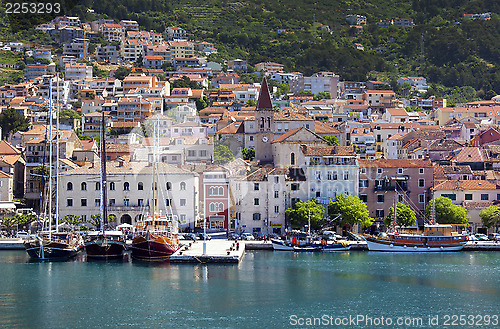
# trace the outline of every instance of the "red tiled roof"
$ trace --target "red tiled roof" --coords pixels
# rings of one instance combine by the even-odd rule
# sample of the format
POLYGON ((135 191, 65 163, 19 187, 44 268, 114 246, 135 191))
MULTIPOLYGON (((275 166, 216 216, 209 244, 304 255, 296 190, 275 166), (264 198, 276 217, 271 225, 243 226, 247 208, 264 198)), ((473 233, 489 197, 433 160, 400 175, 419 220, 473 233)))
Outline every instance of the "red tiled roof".
POLYGON ((272 143, 277 143, 283 141, 287 138, 293 135, 302 129, 306 129, 302 127, 301 128, 297 128, 292 130, 290 130, 284 134, 276 138, 272 143))
POLYGON ((374 159, 376 160, 368 159, 359 159, 359 168, 366 167, 370 167, 393 168, 401 168, 416 167, 421 168, 428 167, 432 167, 432 163, 428 160, 416 159, 374 159))
POLYGON ((272 110, 273 108, 270 95, 269 90, 266 79, 264 76, 262 83, 261 89, 259 95, 258 101, 256 106, 257 110, 272 110))
POLYGON ((497 185, 488 181, 482 180, 448 180, 439 184, 432 189, 437 190, 493 190, 497 189, 497 185))

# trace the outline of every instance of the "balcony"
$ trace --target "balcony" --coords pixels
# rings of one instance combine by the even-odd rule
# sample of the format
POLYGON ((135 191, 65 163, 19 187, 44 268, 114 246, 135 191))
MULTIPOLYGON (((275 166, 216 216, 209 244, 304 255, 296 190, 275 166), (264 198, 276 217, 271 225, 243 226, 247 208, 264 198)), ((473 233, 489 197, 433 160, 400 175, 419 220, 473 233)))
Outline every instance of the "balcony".
POLYGON ((114 205, 110 205, 107 207, 109 211, 119 211, 117 212, 124 211, 135 211, 139 212, 143 210, 143 208, 145 208, 149 209, 150 207, 149 205, 145 205, 131 204, 127 205, 121 204, 112 204, 114 205))
POLYGON ((384 185, 386 184, 380 185, 375 185, 374 190, 375 191, 394 191, 397 187, 397 191, 407 191, 408 189, 408 188, 407 184, 400 184, 396 183, 398 184, 392 184, 384 185))

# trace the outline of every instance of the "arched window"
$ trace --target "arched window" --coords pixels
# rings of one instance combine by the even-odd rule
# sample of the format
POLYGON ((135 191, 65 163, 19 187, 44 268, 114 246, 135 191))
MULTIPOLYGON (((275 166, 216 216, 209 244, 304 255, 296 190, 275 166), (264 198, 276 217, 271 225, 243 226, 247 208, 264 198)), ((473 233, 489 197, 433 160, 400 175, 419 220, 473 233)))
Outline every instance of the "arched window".
POLYGON ((100 182, 96 182, 95 186, 95 190, 98 191, 101 189, 101 183, 100 182))
POLYGON ((267 128, 270 129, 271 127, 271 118, 269 117, 267 117, 267 128))
POLYGON ((114 182, 110 182, 109 187, 110 190, 114 191, 115 189, 115 183, 114 182))
POLYGON ((138 184, 138 190, 143 190, 144 188, 143 184, 144 183, 140 182, 138 184))
POLYGON ((223 212, 224 211, 224 207, 223 203, 219 203, 218 206, 218 210, 219 212, 223 212))
POLYGON ((68 191, 72 191, 73 189, 73 184, 70 182, 68 182, 67 185, 67 189, 68 191))
POLYGON ((181 182, 180 185, 180 190, 186 190, 186 183, 185 182, 181 182))
POLYGON ((223 187, 219 187, 218 192, 218 194, 222 196, 223 194, 224 196, 224 191, 223 187))
POLYGON ((124 191, 128 191, 130 190, 130 186, 129 182, 125 182, 123 186, 124 191))
POLYGON ((211 212, 215 212, 216 211, 215 208, 215 203, 210 203, 210 210, 211 212))
POLYGON ((295 153, 292 152, 290 155, 290 163, 291 165, 295 165, 295 153))
POLYGON ((81 185, 81 189, 82 191, 86 191, 87 190, 87 186, 86 182, 82 182, 81 185))
POLYGON ((166 185, 167 190, 172 190, 172 183, 171 182, 167 182, 166 185))

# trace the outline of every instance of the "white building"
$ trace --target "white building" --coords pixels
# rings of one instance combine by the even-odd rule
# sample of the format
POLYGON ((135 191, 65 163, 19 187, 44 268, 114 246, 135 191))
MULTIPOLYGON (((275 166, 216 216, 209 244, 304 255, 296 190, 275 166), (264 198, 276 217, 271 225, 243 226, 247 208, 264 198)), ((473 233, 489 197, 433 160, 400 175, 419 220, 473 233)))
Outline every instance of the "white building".
MULTIPOLYGON (((151 213, 153 202, 153 165, 148 162, 130 162, 126 163, 114 162, 107 164, 108 215, 115 215, 118 219, 118 224, 122 223, 137 224, 137 221, 151 213)), ((199 190, 198 174, 164 163, 158 163, 159 177, 157 181, 159 188, 158 206, 161 214, 170 216, 172 215, 180 221, 180 228, 193 227, 198 218, 199 190)), ((90 220, 91 215, 100 213, 100 189, 99 166, 87 166, 64 172, 60 177, 59 192, 61 197, 59 203, 60 217, 71 214, 81 216, 84 222, 90 220)))
POLYGON ((290 92, 295 94, 304 91, 310 91, 315 95, 321 92, 326 92, 330 93, 331 97, 335 98, 339 96, 339 76, 331 72, 319 72, 310 77, 300 77, 296 80, 292 80, 290 84, 290 92))
POLYGON ((68 80, 92 80, 93 68, 92 66, 88 66, 84 63, 67 63, 65 66, 65 79, 68 80))

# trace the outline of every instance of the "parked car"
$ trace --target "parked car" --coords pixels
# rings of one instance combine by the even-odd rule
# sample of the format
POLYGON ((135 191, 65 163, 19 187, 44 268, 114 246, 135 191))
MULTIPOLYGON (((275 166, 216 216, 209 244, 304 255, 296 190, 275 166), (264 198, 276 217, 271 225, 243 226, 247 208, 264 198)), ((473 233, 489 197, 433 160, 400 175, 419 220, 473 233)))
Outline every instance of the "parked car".
POLYGON ((228 239, 231 240, 239 240, 241 239, 239 235, 235 233, 234 233, 230 235, 228 239))
POLYGON ((184 235, 185 239, 188 240, 192 240, 194 241, 198 239, 198 237, 193 233, 188 233, 184 235))
POLYGON ((241 235, 241 239, 244 240, 255 240, 254 236, 250 233, 242 233, 241 235))
POLYGON ((199 233, 198 236, 199 239, 202 240, 210 240, 213 238, 210 235, 202 233, 199 233))
POLYGON ((16 236, 17 238, 28 239, 29 237, 29 233, 24 231, 21 231, 17 232, 16 236))
POLYGON ((488 237, 484 234, 477 233, 476 235, 475 233, 475 236, 478 240, 483 241, 488 241, 488 237))

